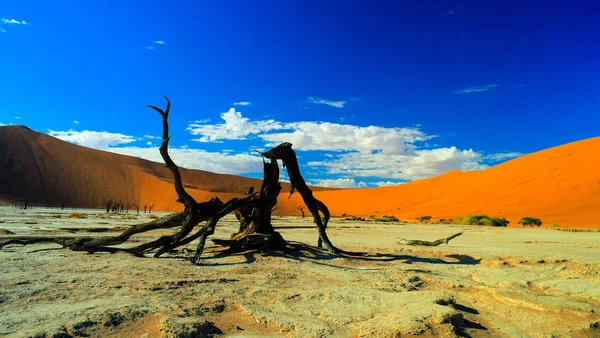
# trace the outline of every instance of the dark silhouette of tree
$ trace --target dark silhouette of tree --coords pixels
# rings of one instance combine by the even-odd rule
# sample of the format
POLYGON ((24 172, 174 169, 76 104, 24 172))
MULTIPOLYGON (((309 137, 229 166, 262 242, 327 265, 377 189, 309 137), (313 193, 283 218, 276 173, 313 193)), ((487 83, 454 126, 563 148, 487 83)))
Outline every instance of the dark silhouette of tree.
POLYGON ((112 198, 110 197, 106 197, 102 202, 105 207, 106 211, 106 213, 109 213, 113 204, 114 203, 112 198))
POLYGON ((300 206, 296 206, 296 209, 300 211, 303 219, 304 217, 305 219, 305 211, 304 213, 305 206, 303 205, 298 205, 300 206))

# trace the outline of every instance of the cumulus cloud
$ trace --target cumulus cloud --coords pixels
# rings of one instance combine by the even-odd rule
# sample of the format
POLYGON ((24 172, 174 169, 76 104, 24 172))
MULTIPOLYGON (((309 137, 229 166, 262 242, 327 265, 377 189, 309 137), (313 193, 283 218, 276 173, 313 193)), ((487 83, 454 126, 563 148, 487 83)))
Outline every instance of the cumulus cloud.
POLYGON ((0 29, 0 33, 6 33, 6 30, 5 30, 1 28, 0 29))
POLYGON ((244 101, 240 101, 238 102, 234 102, 233 105, 240 106, 248 106, 252 104, 252 102, 244 101))
POLYGON ((201 136, 200 138, 194 139, 194 141, 205 142, 218 142, 221 140, 245 140, 247 136, 284 128, 284 124, 271 120, 266 120, 250 121, 249 118, 243 117, 241 113, 236 111, 235 108, 230 108, 228 112, 221 113, 221 118, 226 122, 219 124, 211 125, 203 123, 193 123, 188 126, 187 130, 193 135, 201 136))
POLYGON ((65 141, 96 149, 107 150, 112 146, 127 144, 138 140, 132 136, 116 133, 92 131, 87 130, 79 131, 75 131, 71 130, 67 131, 57 131, 49 130, 48 134, 65 141))
POLYGON ((231 108, 228 112, 222 113, 221 117, 224 123, 211 125, 204 123, 191 123, 187 128, 192 134, 202 136, 193 140, 203 142, 218 142, 222 140, 242 140, 251 135, 255 135, 267 142, 266 146, 274 146, 282 142, 291 142, 295 149, 302 150, 347 151, 355 150, 366 151, 384 151, 389 154, 408 153, 413 151, 415 142, 428 140, 436 136, 426 134, 416 127, 404 128, 391 128, 371 126, 366 127, 326 122, 300 122, 284 123, 273 120, 259 120, 253 121, 231 108))
POLYGON ((161 139, 161 137, 149 135, 144 135, 144 138, 149 139, 161 139))
POLYGON ((322 161, 312 161, 308 163, 317 172, 345 178, 342 179, 314 181, 311 184, 342 187, 359 186, 359 182, 349 181, 358 177, 376 177, 386 179, 382 182, 370 183, 377 185, 398 184, 392 180, 412 180, 434 176, 452 170, 479 170, 489 167, 483 162, 495 160, 499 161, 515 154, 507 153, 485 156, 471 149, 463 150, 453 147, 440 147, 433 149, 420 149, 420 143, 437 137, 423 132, 418 126, 408 127, 395 127, 359 126, 326 122, 316 122, 310 121, 285 123, 272 120, 251 120, 233 109, 221 114, 224 123, 214 125, 193 123, 187 128, 192 134, 202 136, 196 141, 207 142, 221 142, 221 140, 240 140, 253 136, 264 141, 264 148, 275 146, 283 142, 291 142, 297 151, 322 151, 322 161))
POLYGON ((78 120, 74 120, 73 123, 75 124, 79 124, 79 121, 78 120))
POLYGON ((336 188, 347 188, 366 187, 367 185, 364 181, 357 182, 351 178, 339 178, 337 179, 321 179, 311 180, 309 183, 313 186, 327 187, 336 188))
POLYGON ((355 151, 342 154, 332 159, 323 161, 312 161, 307 164, 313 167, 325 169, 328 174, 350 177, 376 177, 392 179, 413 180, 435 176, 453 170, 467 171, 484 169, 489 166, 480 163, 482 155, 472 150, 460 150, 455 147, 421 150, 415 150, 411 153, 401 154, 387 154, 383 152, 376 153, 355 151))
POLYGON ((414 151, 414 142, 423 141, 436 137, 431 135, 427 135, 417 128, 391 128, 372 126, 363 127, 354 125, 323 122, 297 122, 287 124, 282 128, 290 131, 262 134, 258 136, 267 142, 267 146, 273 146, 283 142, 291 142, 297 150, 350 151, 355 150, 362 151, 384 151, 389 154, 410 153, 414 151))
POLYGON ((336 101, 315 97, 308 97, 308 102, 314 104, 328 105, 329 106, 339 108, 343 108, 346 102, 347 101, 336 101))
POLYGON ((19 120, 22 118, 18 116, 15 116, 14 119, 19 120))
POLYGON ((498 84, 488 84, 490 85, 481 86, 477 86, 465 88, 466 89, 457 90, 453 92, 455 95, 464 94, 487 91, 491 89, 495 88, 499 86, 498 84))
MULTIPOLYGON (((262 162, 262 157, 248 153, 240 153, 236 154, 213 152, 196 149, 183 148, 169 148, 169 154, 177 165, 184 168, 204 170, 212 172, 237 175, 248 173, 262 172, 263 167, 262 162)), ((116 147, 108 149, 112 152, 141 158, 157 162, 163 162, 158 147, 116 147)))
POLYGON ((155 44, 163 45, 166 44, 164 41, 160 40, 156 40, 152 42, 155 44))

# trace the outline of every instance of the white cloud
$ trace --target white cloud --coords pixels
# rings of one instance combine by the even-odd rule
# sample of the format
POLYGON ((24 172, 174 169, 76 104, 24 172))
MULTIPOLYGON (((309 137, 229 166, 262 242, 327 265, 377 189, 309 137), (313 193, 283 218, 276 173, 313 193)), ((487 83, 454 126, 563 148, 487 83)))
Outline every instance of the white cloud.
POLYGON ((379 182, 374 182, 373 184, 378 187, 393 186, 395 186, 403 183, 403 182, 385 181, 381 181, 379 182))
POLYGON ((144 138, 149 139, 161 139, 161 137, 149 135, 144 135, 144 138))
POLYGON ((350 178, 339 178, 337 179, 320 179, 312 180, 308 183, 313 186, 327 187, 336 188, 347 188, 366 187, 367 185, 365 182, 361 181, 357 183, 354 179, 350 178))
POLYGON ((252 104, 252 102, 244 101, 240 101, 238 102, 234 102, 233 105, 240 106, 248 106, 252 104))
POLYGON ((329 180, 313 181, 312 184, 335 186, 359 186, 360 182, 351 184, 350 180, 360 177, 378 177, 386 180, 369 184, 380 185, 399 184, 393 180, 412 180, 434 176, 453 170, 469 171, 487 168, 485 161, 501 161, 518 155, 518 153, 499 153, 485 156, 471 149, 463 150, 453 147, 440 147, 432 149, 420 149, 421 143, 438 136, 425 134, 418 126, 400 128, 398 127, 359 126, 326 122, 295 122, 285 123, 273 120, 259 120, 253 121, 232 109, 220 115, 224 123, 214 125, 193 123, 187 128, 192 134, 203 136, 196 141, 209 142, 219 142, 223 140, 241 140, 253 135, 265 141, 263 148, 275 146, 283 142, 291 142, 296 150, 307 151, 321 151, 322 161, 314 161, 307 163, 318 171, 344 178, 340 180, 329 180))
POLYGON ((28 23, 27 22, 23 20, 19 21, 20 20, 16 20, 13 18, 9 19, 5 18, 1 18, 0 21, 4 24, 11 24, 24 25, 28 25, 28 23))
POLYGON ((363 152, 355 151, 342 154, 330 160, 309 162, 308 166, 324 168, 328 174, 350 177, 378 177, 392 179, 413 180, 430 177, 445 173, 451 170, 458 170, 467 171, 484 169, 489 167, 480 163, 482 155, 472 150, 460 150, 455 147, 421 150, 415 150, 411 153, 399 154, 387 154, 383 152, 363 152))
POLYGON ((346 102, 347 101, 334 101, 316 97, 308 97, 308 102, 314 104, 320 104, 338 108, 343 108, 346 102))
POLYGON ((148 46, 143 48, 145 48, 145 49, 149 50, 153 50, 156 48, 153 46, 148 46))
POLYGON ((224 139, 229 140, 245 140, 247 136, 284 128, 283 124, 272 120, 261 120, 252 122, 247 118, 242 116, 241 112, 236 112, 234 108, 230 108, 228 112, 221 113, 221 117, 225 122, 221 124, 211 125, 200 123, 193 123, 188 126, 187 130, 194 135, 200 135, 201 137, 193 141, 206 142, 217 142, 224 139))
POLYGON ((152 42, 155 44, 163 45, 167 43, 161 40, 156 40, 152 42))
POLYGON ((457 14, 457 12, 453 10, 451 10, 445 13, 448 15, 452 15, 457 14))
POLYGON ((362 151, 384 151, 389 154, 408 153, 412 152, 414 148, 413 142, 425 141, 436 136, 426 134, 416 127, 406 128, 391 128, 371 126, 364 127, 351 125, 326 122, 300 122, 284 123, 273 120, 261 120, 253 121, 231 108, 228 112, 222 113, 221 117, 225 122, 221 124, 212 125, 199 123, 191 123, 187 129, 194 135, 199 135, 203 137, 193 140, 203 142, 218 142, 222 140, 244 140, 250 135, 256 135, 267 142, 266 146, 274 146, 282 142, 291 142, 295 149, 302 150, 347 151, 357 150, 362 151))
POLYGON ((75 124, 79 124, 79 121, 78 120, 74 120, 73 123, 75 124))
POLYGON ((297 122, 284 125, 286 130, 290 128, 290 132, 269 133, 258 136, 268 142, 267 146, 273 146, 283 142, 291 142, 297 150, 349 151, 384 151, 389 154, 411 153, 415 147, 412 143, 430 139, 434 137, 426 134, 417 128, 391 128, 372 126, 365 127, 327 122, 297 122))
POLYGON ((500 153, 490 154, 483 157, 486 160, 497 162, 501 161, 515 158, 524 155, 523 153, 517 152, 502 152, 504 153, 500 153))
POLYGON ((6 30, 5 30, 1 28, 0 29, 0 33, 6 33, 6 30))
MULTIPOLYGON (((169 153, 174 161, 179 166, 184 168, 204 170, 219 173, 231 174, 236 175, 248 173, 262 172, 263 167, 262 162, 262 157, 248 153, 229 154, 214 152, 208 152, 203 150, 183 148, 170 148, 169 153)), ((138 157, 152 161, 159 162, 164 162, 157 147, 148 148, 132 147, 115 147, 108 150, 120 154, 138 157)))
POLYGON ((153 144, 151 143, 153 142, 149 141, 145 143, 150 146, 153 144))
POLYGON ((523 84, 518 84, 520 85, 516 85, 515 88, 520 88, 524 86, 523 84))
POLYGON ((96 149, 104 150, 108 150, 110 146, 125 144, 137 141, 137 139, 132 136, 116 133, 91 131, 87 130, 81 131, 75 131, 71 130, 67 131, 57 131, 49 130, 48 134, 65 141, 96 149))
POLYGON ((16 116, 15 115, 14 119, 20 120, 21 118, 22 117, 16 116))
POLYGON ((490 85, 481 86, 477 86, 465 88, 466 89, 457 90, 453 92, 455 95, 471 93, 478 92, 483 92, 495 88, 499 86, 498 84, 488 84, 490 85))

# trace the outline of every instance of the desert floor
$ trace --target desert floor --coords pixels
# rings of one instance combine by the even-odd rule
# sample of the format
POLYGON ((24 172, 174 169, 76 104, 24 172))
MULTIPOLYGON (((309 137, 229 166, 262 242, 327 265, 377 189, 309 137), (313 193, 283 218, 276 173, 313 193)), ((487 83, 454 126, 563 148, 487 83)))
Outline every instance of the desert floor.
MULTIPOLYGON (((208 245, 202 267, 193 265, 186 259, 194 254, 186 250, 161 258, 137 258, 125 253, 112 254, 72 252, 51 244, 25 246, 11 245, 0 251, 0 336, 13 337, 200 337, 218 335, 233 337, 389 337, 408 335, 444 337, 600 337, 600 232, 572 232, 549 229, 498 228, 446 225, 386 224, 332 220, 328 232, 333 242, 341 248, 370 252, 371 257, 343 258, 316 249, 317 233, 310 218, 284 217, 273 220, 282 235, 295 245, 295 250, 284 252, 251 252, 229 256, 220 255, 221 248, 208 245), (397 238, 434 240, 462 231, 463 235, 446 244, 435 247, 402 246, 394 242, 397 238)), ((85 210, 86 219, 67 218, 75 211, 40 209, 23 211, 0 207, 0 228, 17 234, 108 235, 116 228, 147 221, 148 214, 106 214, 99 210, 85 210)), ((229 215, 219 225, 213 238, 226 238, 238 228, 235 218, 229 215)), ((169 232, 158 231, 133 237, 135 241, 147 240, 169 232)))

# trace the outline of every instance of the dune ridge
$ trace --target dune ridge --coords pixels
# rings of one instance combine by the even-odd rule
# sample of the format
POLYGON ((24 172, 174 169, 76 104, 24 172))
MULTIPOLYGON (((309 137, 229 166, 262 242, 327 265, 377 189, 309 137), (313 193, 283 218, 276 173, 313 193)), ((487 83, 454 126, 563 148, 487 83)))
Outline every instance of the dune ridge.
MULTIPOLYGON (((355 189, 338 189, 314 188, 316 197, 325 202, 334 216, 346 214, 364 217, 372 215, 392 215, 405 220, 413 220, 420 215, 432 215, 434 220, 478 213, 510 219, 512 227, 523 216, 540 217, 546 226, 556 222, 562 227, 600 227, 600 159, 597 155, 600 151, 600 136, 551 148, 517 158, 485 170, 468 172, 452 171, 439 176, 390 187, 355 189)), ((172 211, 181 210, 182 206, 177 203, 170 173, 163 164, 75 145, 22 126, 2 126, 0 130, 0 199, 6 203, 26 200, 41 206, 50 204, 57 206, 64 202, 69 207, 102 207, 102 200, 107 197, 143 204, 154 204, 154 210, 172 211)), ((262 180, 181 168, 182 177, 190 193, 200 202, 216 196, 224 200, 242 195, 250 186, 259 187, 262 180)), ((288 199, 289 184, 284 183, 276 214, 283 215, 300 215, 296 207, 303 202, 297 193, 288 199)))

